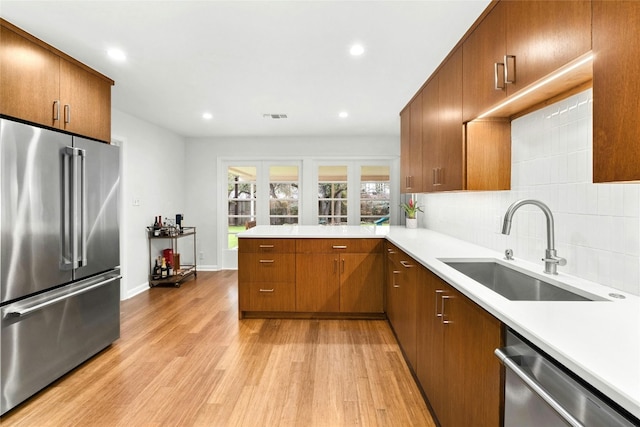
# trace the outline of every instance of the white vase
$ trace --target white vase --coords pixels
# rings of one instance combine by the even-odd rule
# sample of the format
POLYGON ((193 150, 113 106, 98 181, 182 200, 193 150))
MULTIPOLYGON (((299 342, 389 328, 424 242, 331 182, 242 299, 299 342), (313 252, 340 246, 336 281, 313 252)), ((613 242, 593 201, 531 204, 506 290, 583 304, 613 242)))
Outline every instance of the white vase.
POLYGON ((416 229, 417 227, 417 218, 406 218, 406 228, 412 229, 416 229))

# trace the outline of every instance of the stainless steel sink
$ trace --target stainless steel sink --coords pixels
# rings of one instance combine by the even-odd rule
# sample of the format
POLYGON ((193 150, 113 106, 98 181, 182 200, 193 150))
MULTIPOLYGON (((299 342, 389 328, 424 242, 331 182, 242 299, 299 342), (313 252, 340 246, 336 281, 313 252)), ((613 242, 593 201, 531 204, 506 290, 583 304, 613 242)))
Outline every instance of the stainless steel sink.
POLYGON ((446 264, 497 293, 510 300, 525 301, 604 301, 605 299, 577 289, 570 291, 534 276, 523 273, 494 261, 461 261, 441 260, 446 264))

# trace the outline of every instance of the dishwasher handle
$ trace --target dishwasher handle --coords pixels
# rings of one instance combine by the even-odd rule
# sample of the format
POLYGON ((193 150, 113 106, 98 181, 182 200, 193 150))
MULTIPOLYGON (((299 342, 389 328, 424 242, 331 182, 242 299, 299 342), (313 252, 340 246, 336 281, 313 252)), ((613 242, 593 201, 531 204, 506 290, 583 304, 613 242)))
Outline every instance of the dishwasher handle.
POLYGON ((59 296, 29 307, 21 309, 20 308, 7 310, 3 313, 5 318, 16 317, 21 317, 42 309, 59 302, 81 294, 102 286, 122 278, 122 276, 113 277, 100 282, 83 287, 70 293, 59 296))
POLYGON ((584 427, 586 426, 574 417, 548 392, 544 388, 540 383, 517 363, 512 356, 507 355, 502 349, 496 349, 494 352, 504 366, 509 369, 514 373, 534 392, 538 395, 571 426, 576 427, 584 427))

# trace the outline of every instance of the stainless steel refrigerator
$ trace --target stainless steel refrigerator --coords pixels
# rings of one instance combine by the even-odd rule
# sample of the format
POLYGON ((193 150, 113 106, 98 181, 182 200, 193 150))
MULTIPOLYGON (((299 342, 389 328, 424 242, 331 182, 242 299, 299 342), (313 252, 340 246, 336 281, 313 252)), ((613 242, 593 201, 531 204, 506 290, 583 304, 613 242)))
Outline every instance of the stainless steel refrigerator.
POLYGON ((0 120, 0 415, 4 413, 108 346, 120 336, 120 281, 118 204, 119 192, 119 149, 114 146, 6 119, 0 120))

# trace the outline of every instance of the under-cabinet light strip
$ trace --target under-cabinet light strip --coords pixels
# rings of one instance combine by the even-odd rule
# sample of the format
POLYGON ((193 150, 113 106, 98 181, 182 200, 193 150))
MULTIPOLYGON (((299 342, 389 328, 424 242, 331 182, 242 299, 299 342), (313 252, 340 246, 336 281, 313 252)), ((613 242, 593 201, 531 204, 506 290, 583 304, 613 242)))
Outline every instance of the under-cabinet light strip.
POLYGON ((593 61, 594 56, 593 54, 589 54, 582 59, 557 73, 550 76, 517 94, 495 107, 477 117, 479 119, 486 117, 521 98, 535 91, 549 83, 559 78, 589 62, 593 61))

